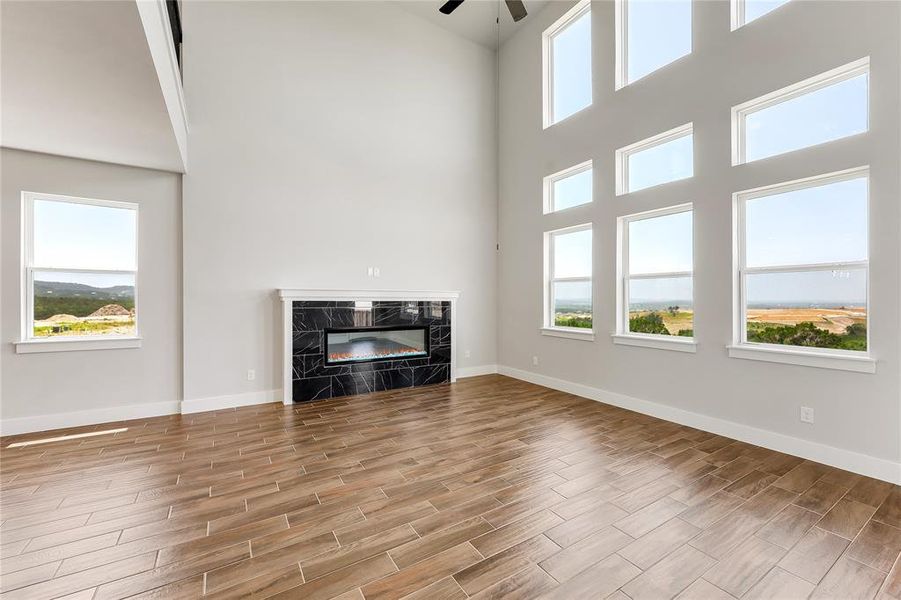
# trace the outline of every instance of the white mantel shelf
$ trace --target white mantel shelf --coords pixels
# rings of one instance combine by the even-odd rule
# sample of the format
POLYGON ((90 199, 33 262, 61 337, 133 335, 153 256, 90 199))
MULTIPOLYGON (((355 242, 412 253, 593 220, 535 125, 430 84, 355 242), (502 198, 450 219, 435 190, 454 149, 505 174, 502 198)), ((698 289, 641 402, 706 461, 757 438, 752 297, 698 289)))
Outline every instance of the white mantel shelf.
POLYGON ((338 289, 279 289, 278 294, 283 301, 324 300, 369 300, 373 299, 392 300, 455 300, 459 298, 460 292, 456 291, 397 290, 360 290, 338 289))
POLYGON ((285 405, 293 405, 293 317, 292 302, 297 301, 312 301, 316 300, 329 301, 365 301, 378 300, 411 301, 449 301, 451 305, 451 348, 450 383, 456 382, 456 355, 457 343, 456 334, 457 310, 456 306, 460 291, 408 290, 315 289, 283 289, 277 290, 283 309, 283 401, 285 405))

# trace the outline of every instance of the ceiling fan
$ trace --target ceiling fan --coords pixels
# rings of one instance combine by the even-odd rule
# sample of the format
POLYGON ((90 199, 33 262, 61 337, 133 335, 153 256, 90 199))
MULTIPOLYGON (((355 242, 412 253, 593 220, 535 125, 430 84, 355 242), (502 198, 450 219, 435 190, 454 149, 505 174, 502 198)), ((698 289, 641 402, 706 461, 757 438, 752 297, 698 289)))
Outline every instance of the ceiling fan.
MULTIPOLYGON (((517 22, 526 17, 527 13, 526 9, 522 0, 505 0, 506 5, 514 21, 517 22)), ((449 0, 438 9, 441 13, 449 15, 461 5, 464 0, 449 0)))

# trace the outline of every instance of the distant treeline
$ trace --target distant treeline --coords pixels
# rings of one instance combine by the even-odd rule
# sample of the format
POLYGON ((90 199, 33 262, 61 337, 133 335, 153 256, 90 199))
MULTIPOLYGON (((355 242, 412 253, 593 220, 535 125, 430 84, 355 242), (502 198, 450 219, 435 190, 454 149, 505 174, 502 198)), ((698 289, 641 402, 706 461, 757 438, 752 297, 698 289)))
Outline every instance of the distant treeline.
POLYGON ((844 333, 839 334, 817 327, 813 322, 803 322, 793 325, 782 325, 770 323, 748 323, 747 334, 748 341, 752 342, 812 347, 865 351, 867 347, 867 329, 865 323, 855 323, 846 327, 844 333))
POLYGON ((86 317, 102 307, 111 304, 116 304, 128 310, 132 310, 135 306, 133 298, 120 298, 113 300, 106 298, 79 297, 63 296, 57 297, 38 296, 34 297, 34 320, 42 320, 58 314, 68 314, 78 317, 86 317))
MULTIPOLYGON (((673 335, 667 328, 661 315, 656 312, 649 313, 630 317, 629 322, 629 332, 662 335, 673 335)), ((688 337, 693 337, 693 329, 680 329, 676 334, 677 336, 688 337)), ((672 307, 671 308, 677 309, 680 307, 672 307)))

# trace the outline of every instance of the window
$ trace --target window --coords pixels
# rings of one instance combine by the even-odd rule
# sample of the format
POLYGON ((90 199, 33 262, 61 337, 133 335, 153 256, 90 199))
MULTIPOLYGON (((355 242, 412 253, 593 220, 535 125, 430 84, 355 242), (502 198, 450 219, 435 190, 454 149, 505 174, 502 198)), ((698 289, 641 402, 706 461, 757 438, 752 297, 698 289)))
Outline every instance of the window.
POLYGON ((669 341, 677 335, 676 342, 685 342, 693 336, 693 214, 691 203, 678 206, 619 218, 620 262, 618 333, 622 335, 659 338, 669 341))
POLYGON ((591 332, 592 326, 592 229, 590 224, 545 233, 546 262, 546 307, 545 328, 561 328, 573 331, 591 332))
POLYGON ((749 162, 828 142, 868 131, 868 81, 869 59, 865 58, 733 108, 733 165, 749 162))
POLYGON ((592 201, 593 183, 592 162, 588 161, 546 177, 544 181, 545 214, 589 203, 592 201))
POLYGON ((693 143, 692 124, 690 123, 623 148, 616 151, 617 181, 617 195, 628 193, 693 176, 693 143))
POLYGON ((591 44, 591 24, 590 1, 582 0, 548 29, 543 33, 544 75, 544 128, 548 127, 592 105, 591 44))
POLYGON ((733 0, 732 5, 732 16, 733 22, 732 29, 734 30, 769 13, 790 1, 788 0, 733 0))
POLYGON ((136 301, 137 249, 137 204, 29 193, 23 194, 24 227, 24 315, 22 341, 30 341, 135 338, 137 334, 136 301))
POLYGON ((622 88, 692 52, 692 0, 617 0, 615 9, 617 45, 617 60, 616 89, 622 88))
POLYGON ((737 287, 736 344, 774 348, 792 346, 833 354, 864 354, 868 349, 868 171, 862 168, 736 194, 737 242, 737 287))

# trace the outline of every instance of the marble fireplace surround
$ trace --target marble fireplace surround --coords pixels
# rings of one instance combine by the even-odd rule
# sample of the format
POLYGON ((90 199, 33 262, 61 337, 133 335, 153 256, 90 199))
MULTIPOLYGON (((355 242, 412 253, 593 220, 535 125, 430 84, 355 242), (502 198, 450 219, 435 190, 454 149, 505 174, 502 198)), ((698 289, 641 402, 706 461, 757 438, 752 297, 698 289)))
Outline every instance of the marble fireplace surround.
POLYGON ((283 325, 283 351, 282 372, 284 396, 284 404, 288 405, 294 402, 294 302, 335 302, 340 303, 356 301, 387 302, 444 302, 450 304, 450 344, 449 382, 456 382, 456 308, 459 291, 389 290, 312 289, 279 289, 278 294, 282 303, 283 325))

